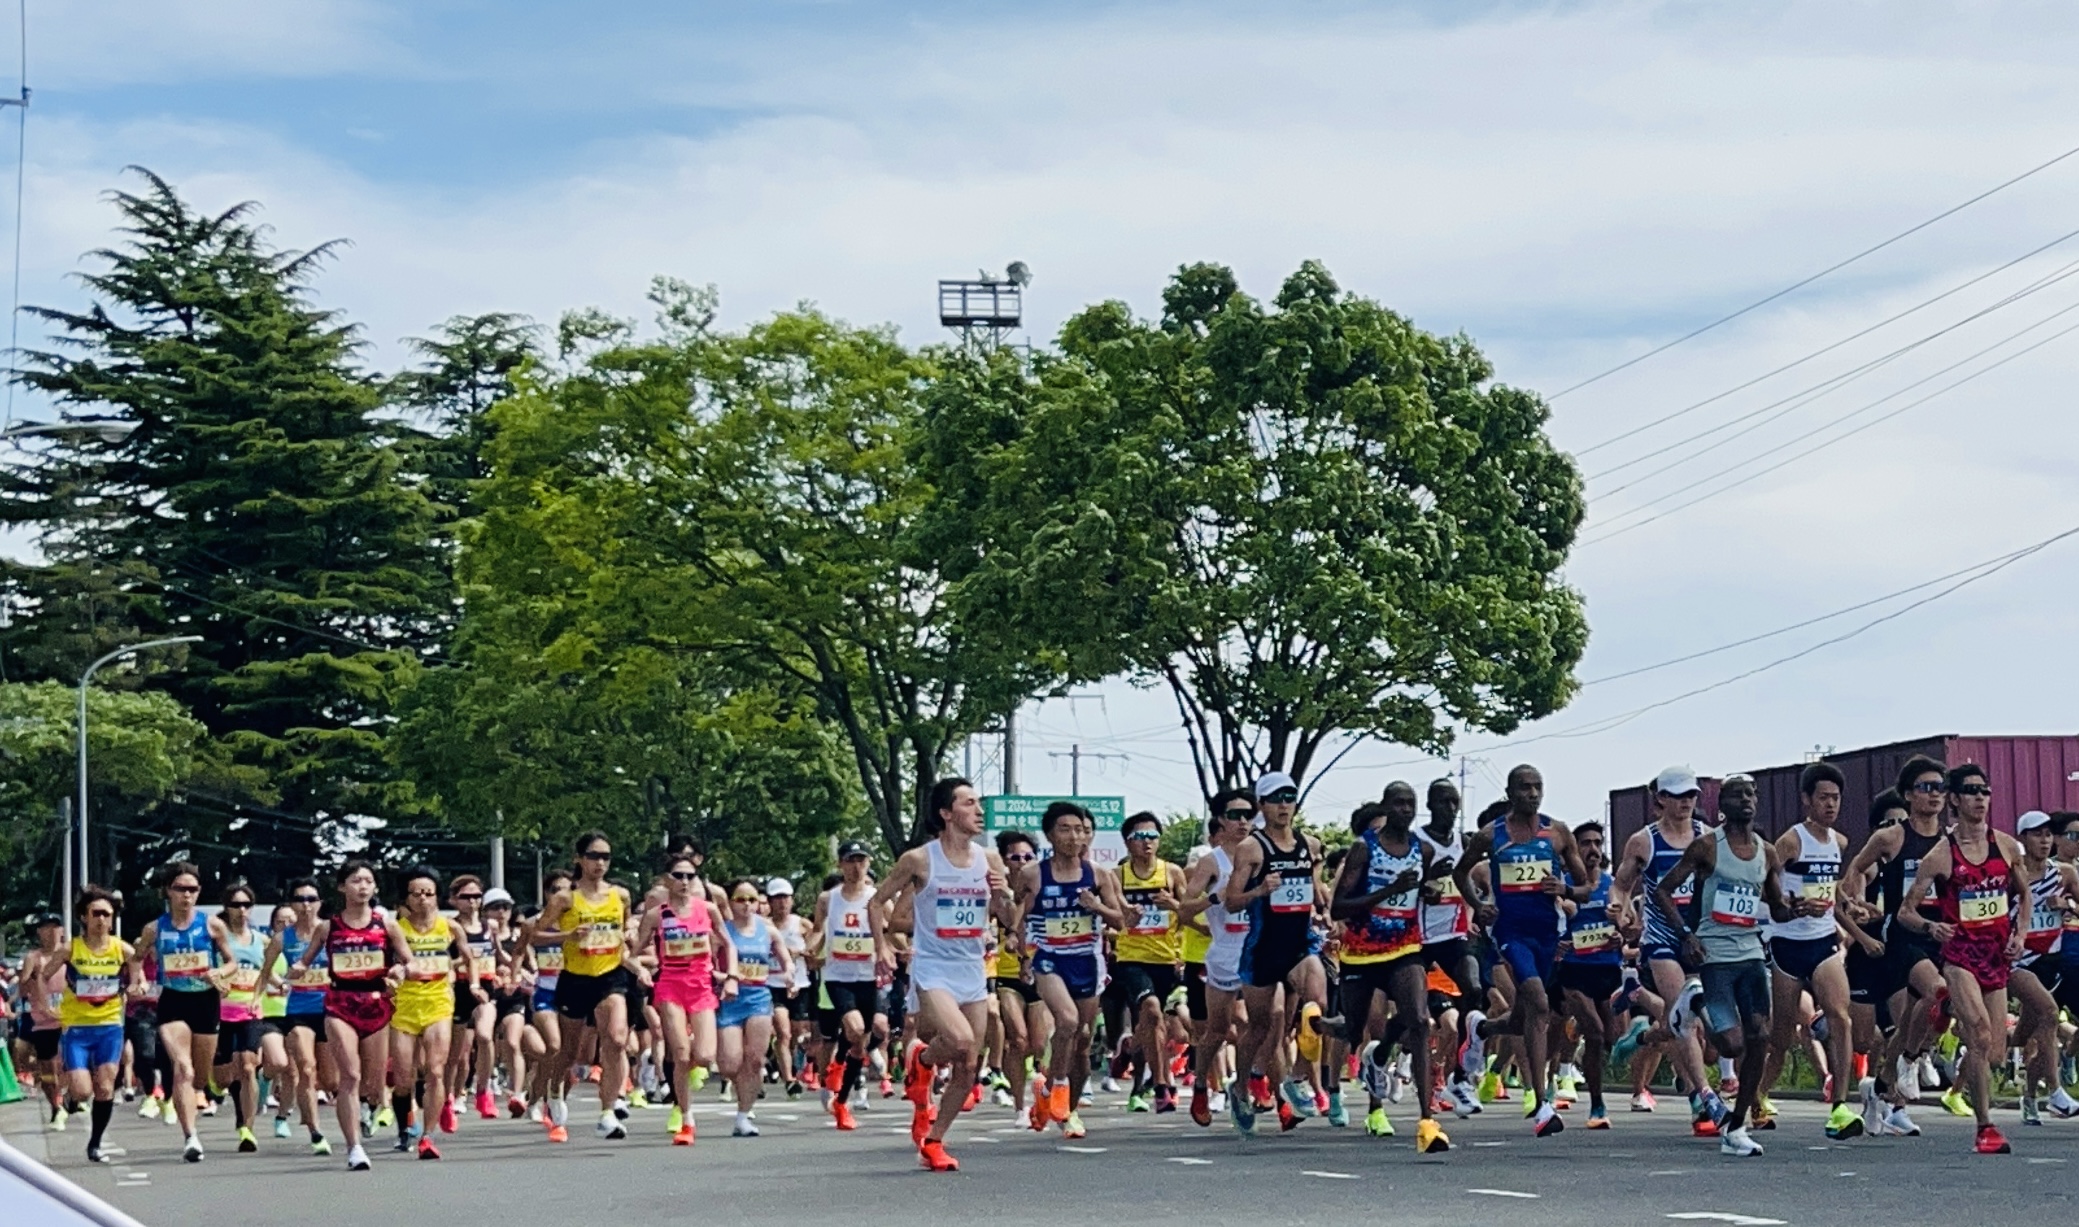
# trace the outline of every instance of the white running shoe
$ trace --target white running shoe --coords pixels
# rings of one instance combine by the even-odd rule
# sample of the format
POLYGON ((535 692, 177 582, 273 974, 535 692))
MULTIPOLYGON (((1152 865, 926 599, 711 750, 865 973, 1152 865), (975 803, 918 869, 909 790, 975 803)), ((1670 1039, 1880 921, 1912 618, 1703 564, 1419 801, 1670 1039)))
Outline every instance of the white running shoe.
POLYGON ((1896 1062, 1895 1086, 1901 1097, 1908 1102, 1916 1102, 1920 1099, 1922 1087, 1920 1082, 1918 1061, 1902 1055, 1896 1062))
MULTIPOLYGON (((1208 1094, 1208 1111, 1215 1116, 1227 1112, 1227 1097, 1224 1091, 1213 1091, 1208 1094)), ((1027 1120, 1022 1123, 1029 1125, 1029 1115, 1027 1120)))
POLYGON ((1912 1121, 1903 1107, 1893 1107, 1887 1115, 1883 1124, 1882 1136, 1898 1136, 1902 1137, 1917 1136, 1921 1134, 1920 1128, 1912 1121))
POLYGON ((186 1140, 182 1156, 184 1161, 190 1163, 200 1163, 204 1157, 203 1147, 198 1137, 190 1135, 186 1140))
POLYGON ((758 1137, 760 1133, 752 1114, 747 1112, 736 1113, 732 1136, 741 1137, 758 1137))
POLYGON ((1677 1036, 1684 1034, 1693 1020, 1697 1002, 1702 990, 1700 979, 1692 978, 1685 981, 1682 989, 1667 1012, 1668 1029, 1677 1036))
POLYGON ((1389 1064, 1384 1071, 1384 1092, 1382 1096, 1387 1102, 1397 1104, 1402 1100, 1405 1078, 1401 1071, 1399 1060, 1389 1064))
POLYGON ((369 1171, 371 1166, 363 1146, 357 1143, 349 1149, 346 1159, 347 1168, 351 1171, 369 1171))
POLYGON ((139 1118, 147 1120, 155 1119, 160 1115, 163 1103, 162 1097, 155 1095, 145 1097, 142 1102, 137 1113, 139 1118))
POLYGON ((1486 1019, 1484 1012, 1474 1009, 1466 1018, 1459 1057, 1459 1068, 1467 1079, 1479 1079, 1485 1072, 1485 1058, 1484 1040, 1479 1029, 1486 1019))
POLYGON ((549 1115, 550 1123, 559 1126, 566 1126, 568 1122, 568 1102, 566 1098, 559 1096, 549 1100, 549 1115))
POLYGON ((597 1134, 604 1139, 624 1139, 626 1135, 626 1127, 612 1111, 603 1113, 596 1127, 597 1134))
POLYGON ((1357 1063, 1361 1081, 1368 1094, 1380 1099, 1387 1098, 1389 1086, 1393 1079, 1392 1071, 1377 1064, 1373 1059, 1380 1045, 1378 1041, 1369 1041, 1360 1050, 1357 1063))
POLYGON ((1881 1136, 1887 1106, 1876 1094, 1874 1077, 1866 1076, 1860 1080, 1859 1087, 1865 1135, 1870 1136, 1881 1136))
POLYGON ((1451 1101, 1452 1110, 1461 1119, 1478 1114, 1482 1111, 1482 1107, 1478 1101, 1473 1084, 1462 1077, 1458 1078, 1446 1077, 1446 1095, 1451 1101))
POLYGON ((1764 1153, 1764 1148, 1749 1136, 1747 1128, 1743 1126, 1726 1131, 1721 1136, 1721 1154, 1738 1157, 1750 1157, 1759 1156, 1764 1153))
POLYGON ((2044 1107, 2054 1115, 2062 1119, 2070 1119, 2079 1115, 2079 1100, 2068 1094, 2062 1086, 2058 1086, 2043 1103, 2044 1107))
POLYGON ((1103 1092, 1109 1094, 1119 1093, 1122 1089, 1121 1083, 1108 1074, 1100 1083, 1100 1087, 1103 1092))

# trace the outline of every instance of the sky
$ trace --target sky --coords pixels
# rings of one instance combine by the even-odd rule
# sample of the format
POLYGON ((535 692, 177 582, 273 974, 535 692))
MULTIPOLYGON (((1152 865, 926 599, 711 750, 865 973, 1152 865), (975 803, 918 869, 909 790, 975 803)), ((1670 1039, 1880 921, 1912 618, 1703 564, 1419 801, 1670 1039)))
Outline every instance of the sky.
MULTIPOLYGON (((2079 426, 2067 404, 2079 353, 2079 238, 2076 155, 1783 297, 1588 386, 1574 385, 1819 272, 2079 146, 2079 8, 2055 2, 1050 4, 670 3, 30 0, 22 302, 77 307, 82 253, 106 244, 125 165, 148 165, 206 209, 255 199, 285 247, 350 240, 318 285, 323 300, 365 326, 371 365, 395 366, 407 339, 458 313, 515 310, 545 321, 582 305, 638 316, 652 275, 716 283, 730 324, 809 301, 853 323, 893 323, 912 344, 938 340, 933 282, 1026 261, 1028 339, 1042 345, 1076 309, 1112 297, 1153 315, 1165 277, 1186 261, 1223 261, 1262 297, 1306 258, 1434 332, 1472 336, 1506 382, 1553 397, 1552 435, 1589 476, 1590 517, 1564 577, 1585 596, 1593 635, 1571 707, 1507 736, 1468 730, 1448 763, 1389 745, 1360 745, 1311 783, 1308 811, 1331 822, 1393 779, 1463 772, 1477 807, 1518 760, 1541 766, 1554 815, 1599 817, 1606 793, 1680 762, 1712 774, 1924 735, 2077 732, 2079 539, 1809 626, 1663 669, 1601 680, 1870 602, 2079 527, 2079 426)), ((1169 694, 1111 681, 1023 711, 1017 776, 1024 792, 1068 790, 1071 746, 1083 748, 1082 789, 1161 811, 1196 808, 1197 791, 1169 694)), ((0 78, 15 45, 0 21, 0 78)))

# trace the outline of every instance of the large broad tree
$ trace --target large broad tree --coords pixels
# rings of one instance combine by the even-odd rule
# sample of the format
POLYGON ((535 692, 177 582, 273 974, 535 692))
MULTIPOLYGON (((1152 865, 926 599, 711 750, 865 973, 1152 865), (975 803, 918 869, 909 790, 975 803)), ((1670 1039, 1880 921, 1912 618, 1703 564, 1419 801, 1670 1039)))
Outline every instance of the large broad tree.
POLYGON ((1306 775, 1333 740, 1376 738, 1442 753, 1459 727, 1505 731, 1564 704, 1587 636, 1580 599, 1559 577, 1584 509, 1577 471, 1543 434, 1548 409, 1535 394, 1494 382, 1494 369, 1466 337, 1434 337, 1377 303, 1346 293, 1311 262, 1290 277, 1270 305, 1243 294, 1225 267, 1184 267, 1166 288, 1162 319, 1141 321, 1119 302, 1090 307, 1063 326, 1058 349, 1027 366, 1004 355, 954 366, 932 395, 926 456, 939 473, 942 497, 930 532, 953 577, 962 615, 1058 651, 1069 676, 1094 679, 1122 672, 1171 691, 1204 793, 1243 784, 1270 768, 1306 775))
MULTIPOLYGON (((117 419, 136 428, 120 443, 67 434, 0 476, 0 519, 34 527, 48 569, 106 575, 108 587, 144 598, 119 609, 137 633, 202 635, 183 668, 152 678, 248 764, 266 771, 286 810, 306 820, 277 827, 275 853, 316 856, 321 826, 383 809, 398 793, 383 747, 397 695, 411 684, 442 620, 446 580, 432 537, 436 509, 398 444, 401 428, 383 415, 380 383, 357 366, 357 330, 315 302, 309 284, 331 248, 289 252, 273 247, 245 204, 214 214, 196 210, 162 179, 143 171, 141 191, 112 193, 124 237, 81 276, 90 300, 83 309, 31 309, 55 334, 52 344, 23 355, 21 381, 70 416, 117 419)), ((82 605, 76 600, 38 603, 29 617, 77 620, 82 605)), ((82 651, 102 638, 86 625, 38 633, 46 644, 74 635, 82 651)), ((90 591, 92 584, 50 582, 55 590, 90 591)))

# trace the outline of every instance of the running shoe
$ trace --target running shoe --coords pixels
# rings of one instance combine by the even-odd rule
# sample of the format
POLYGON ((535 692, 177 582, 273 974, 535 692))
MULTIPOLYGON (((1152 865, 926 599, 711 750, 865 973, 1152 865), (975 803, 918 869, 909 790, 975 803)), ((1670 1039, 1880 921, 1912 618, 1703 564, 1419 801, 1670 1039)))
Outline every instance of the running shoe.
POLYGON ((1407 1077, 1403 1072, 1400 1061, 1389 1062, 1385 1069, 1384 1088, 1381 1097, 1391 1104, 1401 1102, 1407 1077))
POLYGON ((683 1111, 678 1105, 674 1104, 667 1115, 665 1133, 670 1134, 676 1134, 685 1122, 685 1115, 683 1111))
POLYGON ((528 1105, 524 1099, 516 1094, 508 1098, 507 1105, 507 1113, 510 1118, 516 1120, 525 1118, 528 1112, 528 1105))
POLYGON ((1897 1059, 1894 1085, 1899 1095, 1907 1102, 1917 1102, 1921 1096, 1922 1086, 1919 1076, 1920 1066, 1917 1059, 1902 1055, 1897 1059))
POLYGON ((1447 1078, 1446 1089, 1452 1111, 1461 1119, 1480 1114, 1483 1109, 1475 1094, 1472 1085, 1460 1075, 1447 1078))
POLYGON ((441 1132, 449 1134, 455 1133, 459 1126, 459 1118, 453 1098, 448 1098, 442 1103, 438 1116, 438 1126, 441 1132))
POLYGON ((1607 1130, 1611 1128, 1606 1106, 1593 1106, 1587 1119, 1586 1126, 1590 1130, 1607 1130))
POLYGON ((695 1130, 691 1122, 685 1122, 671 1133, 671 1145, 676 1146, 684 1146, 689 1147, 695 1144, 695 1130))
POLYGON ((1340 1128, 1347 1127, 1349 1118, 1340 1089, 1326 1094, 1327 1105, 1323 1116, 1332 1127, 1340 1128))
POLYGON ((1875 1078, 1867 1076, 1859 1080, 1858 1087, 1865 1136, 1882 1136, 1882 1127, 1885 1115, 1885 1104, 1877 1094, 1875 1078))
POLYGON ((1151 1103, 1147 1094, 1136 1091, 1128 1095, 1125 1104, 1125 1110, 1129 1112, 1145 1113, 1150 1111, 1151 1103))
POLYGON ((1298 1127, 1302 1122, 1302 1117, 1298 1115, 1288 1103, 1281 1099, 1276 1106, 1276 1112, 1279 1122, 1281 1132, 1288 1132, 1298 1127))
POLYGON ((289 1120, 285 1117, 276 1117, 274 1123, 274 1136, 278 1139, 287 1139, 290 1135, 289 1120))
POLYGON ((1979 1127, 1976 1135, 1975 1152, 1981 1154, 2011 1154, 2011 1146, 1997 1128, 1990 1125, 1979 1127))
POLYGON ((689 1090, 697 1092, 704 1088, 710 1076, 708 1067, 696 1063, 688 1073, 689 1090))
POLYGON ((548 1140, 553 1143, 564 1143, 568 1141, 568 1131, 564 1125, 551 1122, 548 1126, 546 1131, 548 1140))
POLYGON ((87 1161, 91 1164, 111 1164, 115 1161, 113 1156, 105 1154, 100 1147, 89 1145, 86 1154, 87 1161))
POLYGON ((143 1100, 137 1114, 142 1119, 150 1120, 158 1118, 161 1114, 165 1101, 163 1096, 155 1092, 143 1100))
POLYGON ((910 1131, 913 1145, 921 1145, 935 1121, 936 1111, 928 1105, 913 1107, 910 1131))
POLYGON ((376 1109, 372 1118, 372 1128, 377 1131, 387 1130, 395 1125, 395 1117, 392 1108, 387 1104, 383 1104, 376 1109))
POLYGON ((1692 978, 1687 980, 1668 1011, 1667 1019, 1669 1031, 1678 1036, 1682 1035, 1694 1019, 1696 1004, 1701 995, 1701 983, 1699 979, 1692 978))
POLYGON ((237 1129, 237 1150, 241 1153, 255 1153, 258 1149, 256 1138, 250 1126, 242 1126, 237 1129))
POLYGON ((626 1127, 619 1117, 610 1111, 603 1114, 595 1129, 596 1134, 603 1139, 617 1140, 626 1138, 626 1127))
POLYGON ((752 1113, 740 1111, 736 1114, 731 1136, 740 1137, 757 1137, 761 1135, 752 1113))
POLYGON ((956 1172, 960 1169, 957 1160, 947 1153, 941 1141, 928 1139, 919 1146, 920 1164, 926 1169, 935 1172, 956 1172))
POLYGON ((1078 1112, 1071 1109, 1063 1123, 1062 1132, 1063 1137, 1067 1139, 1076 1140, 1084 1138, 1088 1132, 1078 1112))
POLYGON ((1389 1137, 1394 1135, 1394 1130, 1383 1107, 1372 1109, 1368 1112, 1364 1123, 1367 1135, 1375 1137, 1389 1137))
POLYGON ((644 1090, 639 1087, 630 1089, 625 1101, 630 1108, 637 1109, 644 1109, 650 1106, 650 1101, 644 1090))
POLYGON ((1190 1101, 1189 1114, 1193 1122, 1201 1127, 1209 1127, 1212 1119, 1208 1090, 1201 1084, 1193 1088, 1190 1101))
POLYGON ((1846 1140, 1861 1136, 1866 1132, 1862 1117, 1846 1103, 1834 1105, 1825 1126, 1825 1135, 1832 1140, 1846 1140))
POLYGON ((1321 1009, 1310 1001, 1301 1006, 1297 1025, 1296 1046, 1302 1060, 1311 1063, 1319 1060, 1322 1048, 1322 1035, 1317 1026, 1322 1015, 1321 1009))
POLYGON ((161 1123, 167 1125, 178 1124, 177 1108, 170 1099, 160 1101, 161 1123))
POLYGON ((1366 1043, 1356 1056, 1355 1064, 1358 1077, 1368 1094, 1381 1099, 1387 1098, 1386 1089, 1391 1073, 1390 1067, 1379 1065, 1374 1058, 1379 1054, 1380 1044, 1377 1040, 1366 1043))
POLYGON ((1248 1092, 1252 1107, 1259 1112, 1271 1110, 1274 1100, 1267 1075, 1253 1072, 1248 1081, 1248 1092))
POLYGON ((1745 1127, 1738 1127, 1726 1131, 1720 1138, 1720 1154, 1737 1157, 1755 1157, 1764 1154, 1764 1148, 1750 1137, 1745 1127))
POLYGON ((1556 1135, 1564 1130, 1564 1121, 1549 1104, 1542 1105, 1534 1118, 1534 1136, 1541 1138, 1556 1135))
POLYGON ((1463 1026, 1459 1051, 1459 1069, 1467 1079, 1480 1078, 1485 1071, 1486 1060, 1484 1042, 1479 1030, 1487 1017, 1484 1013, 1476 1009, 1469 1013, 1463 1026))
POLYGON ((1480 1080, 1477 1091, 1477 1098, 1481 1103, 1504 1102, 1509 1098, 1504 1087, 1500 1076, 1497 1072, 1490 1070, 1480 1080))
POLYGON ((1610 1054, 1613 1062, 1620 1063, 1628 1063, 1638 1048, 1640 1039, 1649 1028, 1649 1020, 1643 1017, 1637 1017, 1632 1019, 1626 1030, 1614 1043, 1610 1054))
POLYGON ((1177 1095, 1174 1087, 1158 1087, 1156 1091, 1154 1109, 1157 1114, 1174 1113, 1177 1109, 1177 1095))
POLYGON ((842 1102, 835 1102, 832 1108, 832 1113, 836 1128, 841 1131, 851 1131, 857 1129, 856 1121, 848 1105, 842 1102))
POLYGON ((1654 1113, 1657 1108, 1657 1100, 1649 1089, 1640 1091, 1631 1096, 1630 1111, 1637 1113, 1654 1113))
POLYGON ((1442 1153, 1450 1150, 1450 1142, 1448 1137, 1434 1119, 1425 1118, 1418 1121, 1415 1148, 1419 1154, 1442 1153))
POLYGON ((1974 1114, 1968 1099, 1958 1087, 1953 1086, 1943 1092, 1939 1100, 1942 1107, 1952 1115, 1960 1117, 1968 1117, 1974 1114))
POLYGON ((798 1079, 790 1079, 786 1082, 785 1091, 786 1097, 790 1100, 798 1100, 803 1093, 803 1083, 798 1079))
POLYGON ((614 1102, 611 1110, 616 1119, 625 1122, 630 1118, 631 1110, 630 1100, 624 1097, 617 1097, 614 1102))
POLYGON ((443 1158, 430 1137, 423 1137, 418 1141, 417 1156, 419 1160, 438 1160, 443 1158))
POLYGON ((353 1171, 369 1171, 371 1166, 363 1146, 356 1144, 349 1149, 346 1161, 348 1170, 353 1171))
POLYGON ((2079 1116, 2079 1100, 2067 1093, 2063 1086, 2058 1086, 2044 1102, 2044 1106, 2053 1115, 2061 1119, 2071 1119, 2079 1116))
POLYGON ((198 1137, 191 1135, 186 1140, 182 1156, 184 1161, 190 1163, 200 1163, 204 1157, 203 1147, 198 1137))
POLYGON ((329 1156, 332 1152, 331 1144, 327 1138, 321 1136, 311 1139, 311 1149, 314 1156, 329 1156))
POLYGON ((834 1093, 842 1089, 843 1081, 843 1067, 841 1061, 833 1060, 826 1064, 821 1073, 821 1086, 828 1091, 834 1093))
POLYGON ((475 1107, 480 1118, 484 1120, 493 1120, 497 1118, 497 1112, 495 1102, 489 1089, 478 1090, 475 1099, 475 1107))
POLYGON ((2021 1125, 2039 1127, 2044 1123, 2035 1096, 2023 1096, 2020 1102, 2021 1125))
POLYGON ((1724 1099, 1733 1099, 1737 1097, 1739 1088, 1738 1076, 1730 1075, 1721 1078, 1717 1090, 1720 1097, 1724 1099))
POLYGON ((1209 1113, 1215 1116, 1224 1114, 1228 1111, 1227 1107, 1228 1097, 1226 1092, 1215 1090, 1208 1095, 1208 1107, 1209 1113))
POLYGON ((914 1106, 923 1107, 929 1104, 933 1074, 932 1069, 923 1059, 924 1045, 913 1041, 909 1047, 905 1064, 903 1094, 914 1106))
POLYGON ((1310 1118, 1319 1114, 1312 1089, 1308 1084, 1297 1078, 1288 1078, 1280 1085, 1280 1097, 1300 1118, 1310 1118))

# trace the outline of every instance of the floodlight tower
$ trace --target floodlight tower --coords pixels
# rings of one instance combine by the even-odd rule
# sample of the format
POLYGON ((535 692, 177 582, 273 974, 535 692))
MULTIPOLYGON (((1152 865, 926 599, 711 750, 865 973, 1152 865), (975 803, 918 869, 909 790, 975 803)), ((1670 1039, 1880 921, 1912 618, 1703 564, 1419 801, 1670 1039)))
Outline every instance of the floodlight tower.
POLYGON ((1032 280, 1029 268, 1021 261, 1013 261, 1000 279, 983 271, 975 280, 942 280, 938 282, 939 313, 942 325, 959 333, 964 347, 982 349, 998 347, 1022 324, 1022 288, 1032 280))

